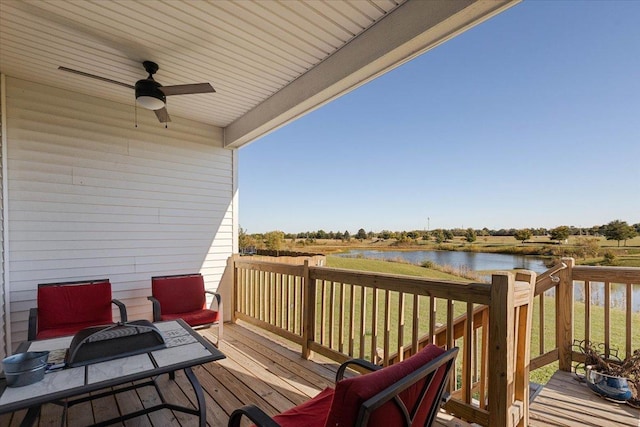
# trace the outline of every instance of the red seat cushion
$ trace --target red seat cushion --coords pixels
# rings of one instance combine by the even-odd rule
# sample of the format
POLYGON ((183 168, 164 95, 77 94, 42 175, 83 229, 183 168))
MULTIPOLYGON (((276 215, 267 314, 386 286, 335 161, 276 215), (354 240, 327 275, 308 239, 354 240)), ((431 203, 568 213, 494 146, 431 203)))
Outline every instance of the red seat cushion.
POLYGON ((161 316, 161 320, 166 321, 171 320, 175 320, 179 318, 183 319, 187 323, 191 326, 196 326, 214 323, 219 320, 219 312, 207 309, 203 309, 195 311, 186 313, 170 313, 166 314, 163 312, 161 316))
POLYGON ((169 314, 188 313, 194 312, 205 308, 206 299, 205 294, 204 281, 202 275, 186 275, 184 276, 156 277, 152 278, 152 294, 160 303, 162 313, 162 317, 169 314))
POLYGON ((76 333, 85 328, 102 325, 107 325, 111 324, 110 322, 102 323, 87 322, 85 323, 74 324, 63 327, 46 329, 38 331, 36 337, 37 340, 53 338, 58 337, 75 335, 76 333))
POLYGON ((324 427, 328 413, 333 400, 334 392, 333 388, 327 387, 314 398, 300 405, 286 411, 272 418, 283 427, 324 427))
POLYGON ((84 284, 46 285, 38 287, 37 303, 38 307, 38 339, 42 336, 56 336, 71 335, 85 327, 112 323, 111 288, 109 280, 103 282, 84 284))
MULTIPOLYGON (((367 400, 387 387, 410 374, 445 352, 437 346, 429 345, 415 355, 401 362, 372 373, 343 380, 337 383, 333 401, 325 426, 330 427, 337 427, 354 426, 360 406, 367 400)), ((369 419, 368 426, 387 427, 404 425, 404 417, 396 404, 391 400, 376 410, 369 419)), ((412 426, 423 426, 429 409, 433 403, 436 392, 435 387, 431 387, 427 393, 412 426)), ((419 381, 399 395, 411 413, 425 381, 419 381)), ((437 384, 444 374, 445 368, 443 365, 437 372, 434 379, 434 384, 437 384)))

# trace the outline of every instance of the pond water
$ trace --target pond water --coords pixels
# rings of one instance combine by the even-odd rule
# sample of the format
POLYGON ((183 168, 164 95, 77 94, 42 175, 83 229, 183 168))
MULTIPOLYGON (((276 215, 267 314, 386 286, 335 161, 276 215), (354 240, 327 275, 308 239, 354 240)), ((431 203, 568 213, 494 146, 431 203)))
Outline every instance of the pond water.
POLYGON ((352 250, 346 253, 339 254, 336 256, 349 257, 358 257, 388 260, 400 259, 410 263, 420 265, 423 261, 428 260, 440 265, 448 265, 458 268, 466 268, 473 271, 492 270, 510 270, 516 268, 522 268, 541 273, 547 270, 543 259, 535 256, 514 255, 506 254, 473 252, 451 251, 391 251, 369 250, 352 250))
MULTIPOLYGON (((473 271, 494 270, 511 270, 517 268, 529 269, 539 274, 547 270, 544 259, 539 257, 531 256, 491 253, 448 251, 392 251, 370 250, 352 250, 346 253, 338 254, 336 256, 358 258, 369 258, 387 260, 394 260, 399 259, 419 266, 423 261, 428 260, 440 265, 448 265, 458 268, 465 268, 473 271)), ((626 302, 626 289, 624 285, 611 284, 611 301, 612 307, 624 309, 626 302)), ((592 304, 602 306, 604 302, 604 284, 593 282, 591 286, 591 298, 592 304)), ((632 306, 634 312, 640 312, 640 285, 634 285, 632 291, 632 306)), ((584 302, 584 282, 574 282, 574 294, 576 301, 584 302)))

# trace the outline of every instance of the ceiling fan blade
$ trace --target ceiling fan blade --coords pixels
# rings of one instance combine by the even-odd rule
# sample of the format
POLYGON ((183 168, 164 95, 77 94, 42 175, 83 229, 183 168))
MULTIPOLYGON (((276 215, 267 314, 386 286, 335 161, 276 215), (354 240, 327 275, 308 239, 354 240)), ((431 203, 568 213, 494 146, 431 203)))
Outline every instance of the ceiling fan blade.
POLYGON ((163 108, 156 110, 154 110, 157 117, 160 122, 163 123, 171 122, 168 112, 165 106, 163 108))
POLYGON ((131 89, 136 89, 133 85, 128 84, 114 80, 105 77, 99 76, 81 71, 61 66, 59 66, 58 69, 64 71, 72 73, 91 78, 99 80, 106 82, 115 84, 131 89))
POLYGON ((216 92, 210 83, 200 83, 198 84, 190 84, 167 86, 163 86, 159 88, 165 95, 165 96, 190 94, 209 93, 216 92))

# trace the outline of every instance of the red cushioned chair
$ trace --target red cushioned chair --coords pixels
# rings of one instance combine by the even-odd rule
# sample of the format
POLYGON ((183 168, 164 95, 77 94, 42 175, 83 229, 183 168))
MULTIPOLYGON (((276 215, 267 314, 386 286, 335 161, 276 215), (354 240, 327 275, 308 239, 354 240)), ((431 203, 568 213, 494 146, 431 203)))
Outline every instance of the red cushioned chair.
POLYGON ((82 329, 93 326, 113 324, 112 303, 119 307, 121 322, 127 322, 126 306, 121 302, 112 298, 111 285, 108 279, 101 280, 39 284, 37 290, 37 308, 30 308, 28 337, 29 341, 73 335, 82 329))
POLYGON ((234 411, 229 420, 228 427, 239 427, 243 416, 247 417, 258 426, 263 427, 339 427, 366 426, 370 427, 431 426, 439 409, 450 372, 458 352, 458 347, 445 351, 433 345, 428 345, 415 355, 401 362, 383 369, 362 359, 351 360, 341 365, 337 373, 335 389, 327 388, 314 398, 302 404, 276 416, 272 419, 257 407, 251 404, 234 411), (349 365, 355 365, 374 371, 365 375, 343 379, 344 372, 349 365))
POLYGON ((223 324, 222 301, 221 296, 215 292, 205 291, 204 280, 201 274, 189 274, 185 275, 157 276, 152 278, 152 296, 147 298, 153 303, 153 315, 154 321, 161 321, 174 320, 180 318, 193 327, 209 327, 216 324, 218 328, 218 345, 223 336, 223 324), (206 307, 206 293, 213 295, 217 306, 215 311, 206 307))

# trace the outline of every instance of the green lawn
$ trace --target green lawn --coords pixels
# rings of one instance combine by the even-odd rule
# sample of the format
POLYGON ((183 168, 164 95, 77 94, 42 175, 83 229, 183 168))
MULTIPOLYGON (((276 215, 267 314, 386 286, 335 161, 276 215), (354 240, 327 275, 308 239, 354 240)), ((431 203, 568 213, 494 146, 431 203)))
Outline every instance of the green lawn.
POLYGON ((442 272, 438 270, 426 268, 412 264, 360 258, 348 258, 328 255, 326 258, 327 267, 349 269, 354 270, 374 272, 390 274, 396 274, 422 277, 439 280, 455 280, 469 282, 467 280, 451 274, 442 272))

